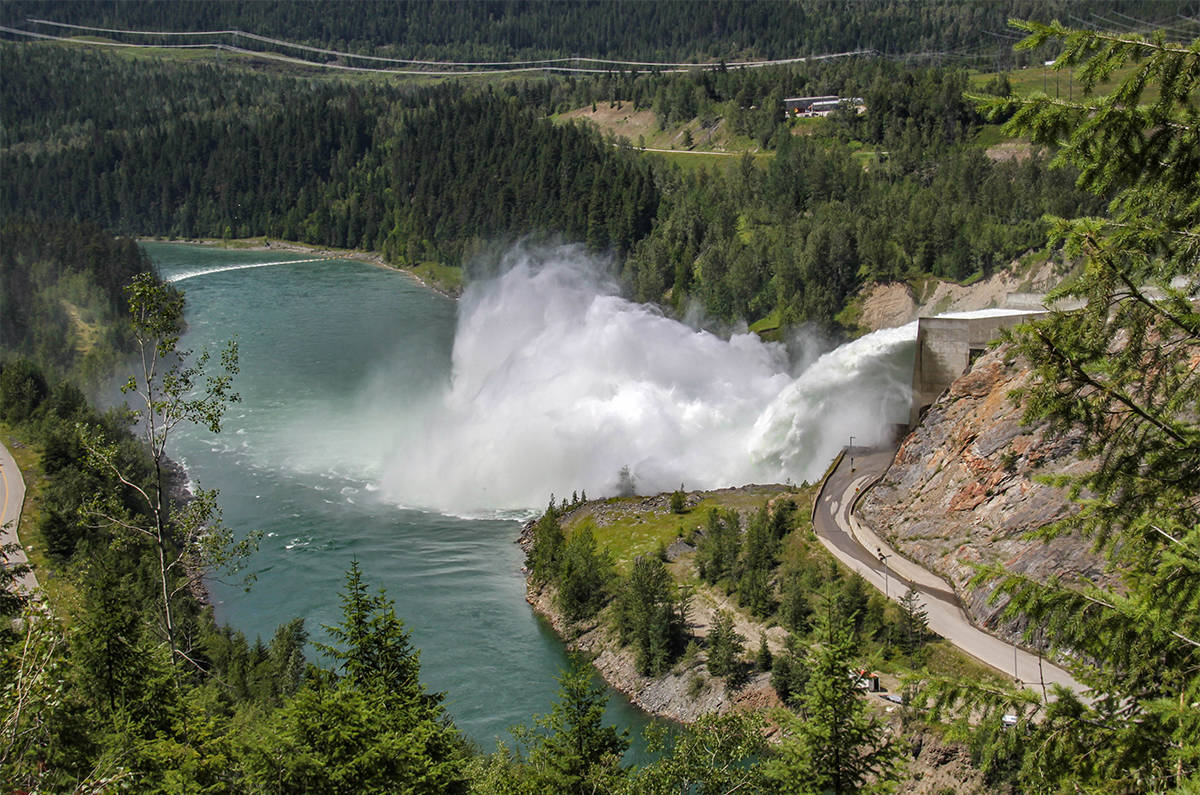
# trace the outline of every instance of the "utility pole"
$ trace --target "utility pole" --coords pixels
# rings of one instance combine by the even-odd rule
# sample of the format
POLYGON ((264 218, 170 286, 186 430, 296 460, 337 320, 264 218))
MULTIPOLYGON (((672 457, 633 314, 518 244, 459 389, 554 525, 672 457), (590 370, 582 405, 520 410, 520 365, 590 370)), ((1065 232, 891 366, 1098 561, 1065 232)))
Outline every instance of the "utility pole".
POLYGON ((891 555, 882 553, 881 548, 877 547, 877 555, 883 567, 884 578, 885 582, 885 598, 890 598, 889 593, 889 569, 886 561, 891 555))

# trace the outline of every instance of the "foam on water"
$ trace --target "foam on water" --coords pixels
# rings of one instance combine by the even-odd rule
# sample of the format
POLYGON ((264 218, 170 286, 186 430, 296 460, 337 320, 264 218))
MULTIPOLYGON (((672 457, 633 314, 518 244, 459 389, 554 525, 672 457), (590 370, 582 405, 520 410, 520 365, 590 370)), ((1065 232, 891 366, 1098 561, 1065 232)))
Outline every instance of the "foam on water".
POLYGON ((169 283, 175 283, 200 276, 232 271, 254 269, 278 265, 286 265, 308 263, 322 261, 330 259, 327 257, 305 259, 224 265, 198 268, 179 271, 166 275, 163 280, 169 283))
POLYGON ((518 250, 508 254, 498 277, 472 283, 460 303, 449 385, 425 405, 406 407, 407 419, 391 422, 395 444, 384 460, 380 495, 389 501, 457 514, 482 515, 541 506, 551 491, 560 496, 579 490, 596 497, 617 491, 619 470, 628 467, 640 493, 770 482, 815 480, 852 434, 856 444, 873 444, 907 417, 916 324, 870 334, 822 356, 800 373, 791 372, 786 349, 747 333, 721 337, 667 318, 654 308, 623 299, 600 265, 574 246, 543 251, 518 250))

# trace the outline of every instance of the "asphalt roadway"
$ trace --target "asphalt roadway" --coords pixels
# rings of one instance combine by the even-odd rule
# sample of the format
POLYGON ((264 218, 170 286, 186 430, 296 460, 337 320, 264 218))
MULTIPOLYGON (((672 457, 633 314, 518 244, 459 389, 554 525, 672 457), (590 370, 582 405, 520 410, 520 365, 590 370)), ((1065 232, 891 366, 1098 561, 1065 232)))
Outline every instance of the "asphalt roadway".
MULTIPOLYGON (((6 565, 27 564, 28 560, 20 542, 17 531, 25 494, 24 481, 15 461, 5 446, 0 443, 0 545, 17 544, 15 550, 7 556, 6 565)), ((31 595, 37 591, 38 585, 36 578, 32 571, 27 571, 18 577, 18 584, 25 593, 31 595)))
POLYGON ((814 505, 814 528, 822 544, 844 564, 861 575, 869 583, 895 601, 904 596, 910 584, 916 586, 927 615, 929 628, 971 656, 1023 684, 1052 697, 1047 687, 1054 682, 1082 694, 1086 689, 1064 670, 1028 651, 979 629, 969 621, 951 586, 941 578, 901 555, 855 515, 853 509, 857 500, 888 468, 896 451, 854 448, 846 452, 823 484, 814 505))

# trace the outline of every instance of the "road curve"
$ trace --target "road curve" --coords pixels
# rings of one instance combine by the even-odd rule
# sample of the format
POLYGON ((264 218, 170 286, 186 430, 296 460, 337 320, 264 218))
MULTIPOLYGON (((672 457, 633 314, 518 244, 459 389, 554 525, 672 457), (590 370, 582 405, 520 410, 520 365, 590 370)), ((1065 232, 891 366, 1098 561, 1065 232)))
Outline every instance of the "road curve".
POLYGON ((1087 690, 1067 672, 1034 654, 979 629, 968 620, 951 586, 935 574, 902 556, 852 512, 858 497, 886 471, 894 455, 894 450, 869 450, 855 448, 846 453, 823 483, 814 504, 813 524, 820 541, 835 557, 893 600, 902 598, 910 583, 917 588, 931 629, 971 656, 1028 686, 1046 692, 1049 685, 1055 682, 1081 694, 1087 690), (886 566, 879 560, 879 553, 886 557, 886 566))
MULTIPOLYGON (((5 446, 0 443, 0 545, 17 544, 16 550, 8 557, 7 565, 27 564, 28 560, 17 533, 25 492, 24 481, 15 461, 5 446)), ((18 585, 26 595, 32 595, 39 589, 36 578, 30 569, 23 574, 18 576, 18 585)))

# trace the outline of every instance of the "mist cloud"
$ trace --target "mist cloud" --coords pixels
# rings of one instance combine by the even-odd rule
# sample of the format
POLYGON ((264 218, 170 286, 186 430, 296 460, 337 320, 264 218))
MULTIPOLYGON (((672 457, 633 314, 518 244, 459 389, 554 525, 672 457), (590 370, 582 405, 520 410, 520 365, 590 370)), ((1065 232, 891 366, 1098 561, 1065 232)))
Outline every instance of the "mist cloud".
POLYGON ((889 423, 906 415, 912 360, 896 362, 915 336, 915 327, 880 337, 872 335, 822 357, 795 378, 784 346, 745 333, 722 338, 663 316, 657 309, 623 299, 602 265, 575 246, 542 250, 519 249, 507 254, 499 277, 471 283, 460 303, 450 383, 424 406, 410 406, 383 469, 382 494, 401 504, 457 512, 538 507, 552 491, 561 496, 580 489, 595 497, 616 492, 619 469, 628 465, 643 494, 667 490, 816 479, 851 432, 861 444, 881 437, 889 423))

